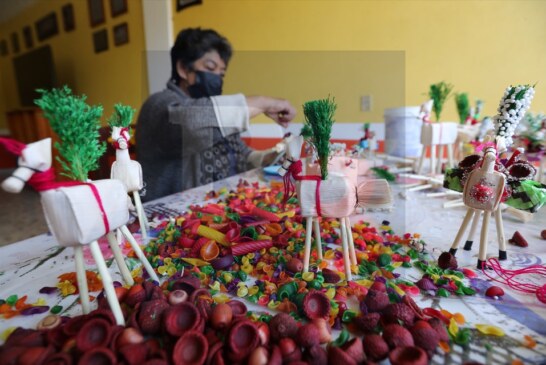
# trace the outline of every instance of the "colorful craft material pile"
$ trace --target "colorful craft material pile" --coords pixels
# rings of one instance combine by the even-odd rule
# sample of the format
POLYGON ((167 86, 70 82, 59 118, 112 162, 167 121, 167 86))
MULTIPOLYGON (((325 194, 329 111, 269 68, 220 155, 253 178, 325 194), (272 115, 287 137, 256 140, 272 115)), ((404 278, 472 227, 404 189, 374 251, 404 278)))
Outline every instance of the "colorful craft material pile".
MULTIPOLYGON (((425 244, 418 234, 395 235, 387 221, 377 229, 364 222, 357 222, 352 228, 360 264, 351 268, 357 279, 350 282, 344 280, 342 254, 334 245, 340 241, 336 222, 324 219, 321 223, 323 240, 328 244, 323 261, 312 256, 310 272, 301 274, 305 230, 295 198, 283 204, 282 184, 273 182, 269 188, 241 181, 236 191, 207 194, 221 200, 201 206, 191 206, 191 212, 165 222, 159 227, 157 236, 145 250, 149 259, 161 278, 161 286, 135 277, 136 284, 129 288, 117 285, 115 289, 127 323, 126 327, 117 326, 103 296, 98 297, 99 308, 87 315, 68 318, 52 314, 43 319, 36 330, 16 329, 0 349, 0 358, 7 363, 69 363, 186 364, 221 364, 225 363, 278 364, 302 360, 310 364, 334 364, 343 361, 349 364, 373 363, 388 357, 392 364, 403 364, 410 358, 413 364, 426 364, 436 351, 449 352, 453 344, 466 345, 470 340, 471 334, 462 315, 432 308, 420 309, 410 296, 419 294, 419 287, 401 277, 400 272, 413 265, 426 270, 437 270, 430 277, 436 277, 439 269, 431 264, 424 269, 424 255, 417 250, 425 244), (252 310, 236 298, 252 303, 252 310), (331 334, 332 329, 341 331, 337 338, 331 334)), ((452 266, 442 273, 456 283, 463 272, 452 266)), ((457 293, 455 286, 443 285, 448 292, 457 293)), ((484 331, 497 331, 497 327, 487 327, 484 331)), ((63 277, 71 282, 75 278, 63 277)))

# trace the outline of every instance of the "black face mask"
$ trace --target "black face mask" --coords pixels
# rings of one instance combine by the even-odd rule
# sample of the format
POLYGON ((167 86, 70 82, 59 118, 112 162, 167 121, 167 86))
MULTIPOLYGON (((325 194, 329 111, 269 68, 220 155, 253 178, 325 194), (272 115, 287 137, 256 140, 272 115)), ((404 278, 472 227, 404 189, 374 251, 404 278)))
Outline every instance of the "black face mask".
POLYGON ((214 96, 221 95, 222 92, 223 80, 221 76, 211 72, 195 71, 196 76, 196 80, 194 84, 188 86, 188 91, 189 95, 193 98, 197 98, 214 96))

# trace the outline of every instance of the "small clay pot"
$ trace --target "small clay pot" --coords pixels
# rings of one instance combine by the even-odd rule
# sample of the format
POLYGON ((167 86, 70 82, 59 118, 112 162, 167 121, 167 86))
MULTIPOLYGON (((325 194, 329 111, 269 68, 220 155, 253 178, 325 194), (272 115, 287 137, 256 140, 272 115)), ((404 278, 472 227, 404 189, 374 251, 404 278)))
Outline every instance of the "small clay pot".
POLYGON ((2 357, 2 361, 6 364, 16 364, 19 362, 17 362, 20 356, 24 354, 27 349, 27 347, 19 346, 4 346, 1 353, 2 357))
POLYGON ((199 311, 202 318, 205 322, 208 321, 212 313, 212 305, 213 301, 211 297, 199 297, 194 303, 199 311))
POLYGON ((263 322, 256 323, 260 341, 260 345, 265 346, 269 345, 270 337, 270 330, 268 324, 267 324, 263 322))
POLYGON ((319 330, 316 325, 312 323, 308 323, 300 327, 298 330, 295 338, 297 342, 301 347, 308 348, 319 344, 320 339, 319 338, 319 330))
POLYGON ((45 317, 38 323, 37 328, 39 330, 49 330, 58 327, 62 322, 62 321, 61 317, 55 314, 50 314, 45 317))
POLYGON ((248 360, 248 365, 267 365, 269 356, 267 349, 264 347, 260 346, 260 347, 255 348, 251 353, 248 360))
POLYGON ((252 352, 259 342, 259 336, 258 331, 254 323, 248 320, 239 320, 234 323, 230 329, 227 338, 227 345, 232 358, 242 360, 252 352))
POLYGON ((116 343, 116 347, 120 348, 126 345, 133 344, 139 344, 144 342, 144 338, 142 334, 138 329, 132 327, 124 328, 117 338, 116 343))
POLYGON ((409 347, 398 347, 393 350, 389 354, 389 359, 392 365, 424 365, 428 364, 428 360, 426 352, 422 349, 418 347, 413 346, 409 347))
POLYGON ((319 345, 315 345, 305 350, 304 356, 303 356, 305 361, 309 364, 312 365, 320 365, 327 364, 328 362, 328 356, 327 352, 323 347, 319 345))
POLYGON ((66 341, 69 337, 67 336, 63 330, 63 326, 57 326, 57 327, 53 329, 46 332, 46 336, 48 343, 55 346, 55 347, 59 347, 66 342, 66 341))
POLYGON ((357 362, 347 353, 342 349, 338 347, 334 346, 330 346, 328 349, 328 363, 331 364, 357 365, 357 362))
POLYGON ((327 268, 323 268, 325 269, 322 269, 322 274, 324 278, 324 282, 329 283, 334 283, 332 284, 338 283, 341 279, 340 275, 335 271, 327 268))
POLYGON ((226 303, 227 304, 231 307, 233 316, 234 319, 238 319, 245 318, 248 310, 247 309, 246 305, 242 302, 236 300, 232 300, 226 303))
POLYGON ((342 348, 348 355, 358 363, 360 363, 366 360, 366 356, 364 352, 363 345, 362 341, 360 337, 355 337, 343 345, 342 348))
POLYGON ((113 350, 124 359, 127 364, 141 364, 145 362, 148 356, 149 348, 144 344, 128 344, 114 350, 113 350))
POLYGON ((86 322, 86 318, 88 318, 84 315, 80 315, 82 316, 78 316, 70 318, 62 327, 63 331, 67 337, 71 337, 75 336, 86 322))
POLYGON ((42 331, 37 331, 33 329, 26 329, 19 327, 10 334, 4 345, 8 347, 14 346, 31 347, 41 347, 46 345, 46 337, 42 331))
POLYGON ((188 275, 181 278, 175 281, 172 286, 172 290, 176 290, 180 289, 186 291, 190 296, 196 289, 200 288, 201 282, 200 284, 200 280, 196 277, 192 275, 188 275))
POLYGON ((288 337, 280 339, 278 345, 282 356, 283 362, 287 363, 293 361, 297 361, 301 360, 302 355, 301 350, 293 339, 288 337))
POLYGON ((135 307, 137 303, 143 302, 146 298, 146 292, 143 287, 142 284, 134 284, 129 290, 125 296, 125 304, 129 305, 131 307, 135 307))
POLYGON ((109 309, 96 309, 88 314, 87 317, 87 321, 93 318, 101 318, 107 320, 110 324, 115 325, 116 321, 112 311, 109 309))
POLYGON ((189 301, 194 304, 200 299, 211 299, 211 295, 208 289, 203 288, 199 288, 192 292, 192 293, 189 298, 189 301))
POLYGON ((302 271, 303 267, 303 264, 301 260, 297 258, 293 257, 286 265, 286 267, 290 272, 295 273, 302 271))
POLYGON ((231 323, 233 316, 232 308, 228 304, 220 303, 215 306, 212 311, 211 317, 210 319, 212 327, 218 330, 222 330, 226 328, 231 323))
POLYGON ((52 355, 48 356, 43 365, 71 365, 73 364, 73 360, 71 356, 67 353, 57 352, 59 353, 50 354, 52 355))
POLYGON ((149 300, 141 303, 138 314, 137 318, 138 322, 138 327, 142 332, 144 334, 158 334, 161 329, 161 319, 164 312, 171 307, 168 302, 162 299, 156 299, 152 300, 149 300))
POLYGON ((271 336, 274 341, 278 341, 282 338, 288 337, 293 338, 296 334, 298 327, 296 320, 293 317, 286 313, 278 313, 270 320, 269 325, 271 336))
POLYGON ((494 298, 495 297, 501 297, 505 294, 503 289, 497 286, 491 286, 486 290, 485 295, 488 297, 494 298))
POLYGON ((200 323, 201 317, 199 312, 195 306, 189 302, 184 302, 166 309, 163 315, 163 326, 166 332, 173 336, 180 337, 186 332, 197 329, 200 323))
POLYGON ((78 349, 84 353, 94 348, 107 347, 111 337, 113 326, 107 320, 100 318, 94 318, 83 325, 78 333, 76 337, 76 345, 78 349))
POLYGON ((186 291, 178 289, 173 291, 169 293, 168 300, 170 305, 176 305, 181 303, 187 301, 189 297, 186 291))
POLYGON ((53 347, 29 347, 17 358, 17 364, 22 365, 29 365, 42 364, 49 355, 53 353, 54 349, 53 347))
POLYGON ((304 298, 303 303, 303 311, 307 318, 312 320, 318 318, 328 318, 330 311, 330 301, 324 293, 314 290, 308 293, 304 298))
POLYGON ((211 345, 209 341, 209 350, 207 356, 206 363, 209 364, 211 363, 213 359, 217 352, 218 352, 222 353, 223 345, 223 344, 220 340, 212 345, 211 345))
POLYGON ((88 350, 80 359, 77 365, 95 365, 99 364, 104 365, 113 365, 117 364, 117 359, 114 353, 110 350, 104 347, 99 347, 88 350))
POLYGON ((174 365, 203 365, 207 357, 208 349, 208 343, 203 334, 195 331, 188 331, 178 339, 172 353, 172 358, 174 365))
POLYGON ((332 339, 331 331, 331 327, 327 320, 323 318, 317 318, 312 321, 312 323, 316 325, 319 331, 319 340, 320 344, 324 344, 330 342, 332 339))

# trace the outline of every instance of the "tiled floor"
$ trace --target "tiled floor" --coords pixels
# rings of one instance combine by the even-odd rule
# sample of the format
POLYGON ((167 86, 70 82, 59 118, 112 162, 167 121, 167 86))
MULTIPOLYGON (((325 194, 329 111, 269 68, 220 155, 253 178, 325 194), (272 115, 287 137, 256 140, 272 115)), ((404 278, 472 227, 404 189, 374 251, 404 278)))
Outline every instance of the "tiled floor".
MULTIPOLYGON (((8 193, 0 189, 0 246, 2 246, 41 234, 45 233, 48 231, 40 202, 39 194, 26 186, 20 194, 14 194, 8 193)), ((9 169, 0 169, 0 182, 10 176, 13 170, 9 169)))

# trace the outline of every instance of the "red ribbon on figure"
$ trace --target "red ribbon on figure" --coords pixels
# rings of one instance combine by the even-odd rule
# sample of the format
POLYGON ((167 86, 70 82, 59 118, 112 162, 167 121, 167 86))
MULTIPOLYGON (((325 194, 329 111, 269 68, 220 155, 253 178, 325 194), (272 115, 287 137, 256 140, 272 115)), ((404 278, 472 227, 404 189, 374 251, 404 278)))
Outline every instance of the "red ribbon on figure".
POLYGON ((26 144, 10 138, 0 137, 0 144, 4 146, 6 150, 14 155, 19 156, 21 156, 22 152, 26 147, 26 144))
POLYGON ((55 181, 55 169, 52 167, 43 172, 36 171, 27 182, 33 189, 39 192, 56 189, 64 187, 69 187, 83 185, 87 185, 91 190, 95 199, 98 204, 105 229, 105 233, 110 232, 109 222, 99 192, 94 184, 75 181, 69 181, 61 182, 55 181))
POLYGON ((128 139, 129 129, 126 127, 122 127, 120 131, 120 136, 117 140, 112 143, 115 149, 121 149, 118 141, 119 141, 120 138, 122 138, 126 141, 127 145, 127 149, 129 145, 129 137, 128 139))
MULTIPOLYGON (((20 166, 34 170, 35 172, 27 182, 33 189, 39 192, 56 189, 63 187, 68 187, 81 185, 85 185, 89 186, 100 209, 106 233, 110 232, 109 222, 99 193, 97 189, 93 184, 76 181, 69 181, 61 182, 55 181, 55 169, 52 167, 44 171, 35 170, 27 166, 20 166)), ((0 145, 3 145, 7 151, 17 156, 21 156, 23 151, 27 145, 21 142, 8 138, 0 137, 0 145)))
POLYGON ((290 165, 287 172, 283 177, 284 185, 284 199, 285 201, 292 197, 295 193, 295 185, 291 182, 291 177, 298 181, 316 181, 316 191, 315 195, 316 203, 317 216, 321 216, 320 195, 320 188, 321 176, 316 175, 300 176, 302 169, 302 163, 300 159, 290 165))

